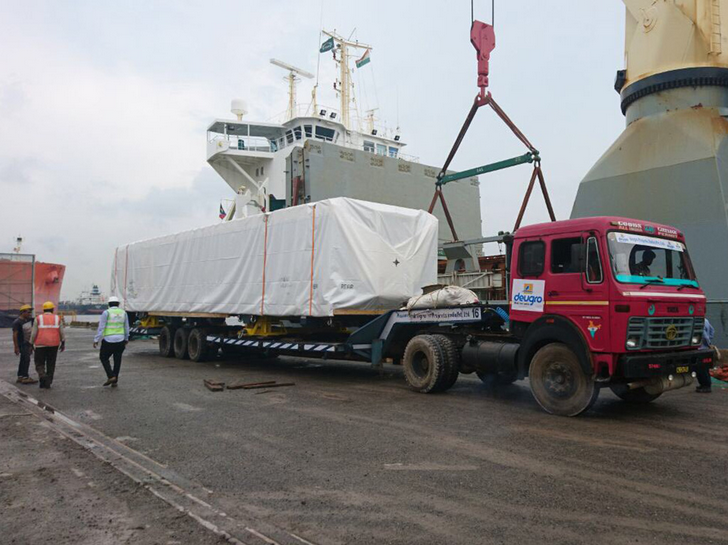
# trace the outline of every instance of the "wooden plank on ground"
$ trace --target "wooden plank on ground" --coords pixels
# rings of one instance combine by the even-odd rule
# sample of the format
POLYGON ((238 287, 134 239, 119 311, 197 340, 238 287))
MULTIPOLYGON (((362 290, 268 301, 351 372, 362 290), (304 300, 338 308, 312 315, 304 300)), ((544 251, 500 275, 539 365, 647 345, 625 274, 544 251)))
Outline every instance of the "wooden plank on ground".
POLYGON ((275 381, 264 381, 266 382, 247 383, 241 382, 237 382, 227 385, 227 389, 231 390, 240 389, 247 387, 256 386, 262 386, 275 384, 275 381))
POLYGON ((270 384, 262 384, 254 385, 242 386, 242 389, 252 389, 273 388, 280 387, 295 386, 295 383, 274 383, 270 384))
POLYGON ((205 387, 209 390, 214 392, 217 391, 221 391, 225 388, 225 383, 219 381, 208 379, 203 380, 205 387))

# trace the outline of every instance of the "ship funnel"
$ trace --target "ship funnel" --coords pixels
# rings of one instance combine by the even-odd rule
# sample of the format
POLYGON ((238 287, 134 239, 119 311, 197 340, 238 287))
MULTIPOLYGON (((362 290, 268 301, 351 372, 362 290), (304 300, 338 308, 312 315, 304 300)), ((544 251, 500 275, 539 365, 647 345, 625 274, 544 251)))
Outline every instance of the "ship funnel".
POLYGON ((237 116, 238 121, 242 120, 243 116, 248 113, 248 109, 247 104, 243 99, 233 99, 231 102, 231 113, 237 116))
POLYGON ((685 233, 699 282, 708 295, 708 315, 716 330, 716 344, 728 343, 728 284, 724 280, 724 271, 728 269, 728 113, 728 0, 623 0, 626 7, 625 69, 617 72, 615 87, 621 98, 621 108, 626 120, 626 129, 590 170, 580 184, 572 212, 574 218, 597 215, 619 215, 676 226, 685 233))

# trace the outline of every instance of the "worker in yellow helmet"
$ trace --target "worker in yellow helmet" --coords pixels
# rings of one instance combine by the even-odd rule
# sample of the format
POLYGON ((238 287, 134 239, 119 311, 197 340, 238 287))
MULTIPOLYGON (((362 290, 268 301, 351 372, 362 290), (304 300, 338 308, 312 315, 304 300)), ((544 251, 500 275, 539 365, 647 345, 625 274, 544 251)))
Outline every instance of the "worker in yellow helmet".
POLYGON ((49 301, 43 304, 43 313, 37 317, 33 326, 31 337, 35 352, 35 364, 40 380, 40 388, 49 389, 53 380, 58 352, 65 350, 65 337, 62 320, 55 312, 55 305, 49 301))
POLYGON ((19 362, 17 378, 17 382, 21 384, 34 384, 39 382, 29 376, 30 359, 33 351, 33 347, 31 341, 31 336, 33 324, 32 309, 31 305, 22 305, 19 310, 19 317, 12 323, 13 341, 15 355, 20 357, 19 362))

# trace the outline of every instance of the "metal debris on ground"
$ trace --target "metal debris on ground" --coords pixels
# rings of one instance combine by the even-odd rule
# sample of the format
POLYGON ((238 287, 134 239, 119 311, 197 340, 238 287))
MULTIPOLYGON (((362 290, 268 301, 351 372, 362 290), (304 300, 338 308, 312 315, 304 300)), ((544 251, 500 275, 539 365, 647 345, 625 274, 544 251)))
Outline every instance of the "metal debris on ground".
POLYGON ((247 385, 240 387, 243 389, 263 389, 281 387, 291 386, 295 386, 295 383, 278 383, 275 382, 267 384, 264 383, 247 385))

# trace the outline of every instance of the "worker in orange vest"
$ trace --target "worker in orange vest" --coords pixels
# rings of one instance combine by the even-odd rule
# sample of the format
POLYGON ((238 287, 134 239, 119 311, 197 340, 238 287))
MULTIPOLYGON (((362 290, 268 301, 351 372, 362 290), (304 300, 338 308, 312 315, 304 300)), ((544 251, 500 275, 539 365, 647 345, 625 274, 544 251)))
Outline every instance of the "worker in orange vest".
POLYGON ((65 348, 65 338, 62 318, 54 313, 55 307, 52 302, 44 302, 43 307, 43 314, 37 316, 32 329, 31 338, 35 352, 35 365, 40 381, 40 388, 50 389, 53 379, 58 351, 64 352, 65 348))

